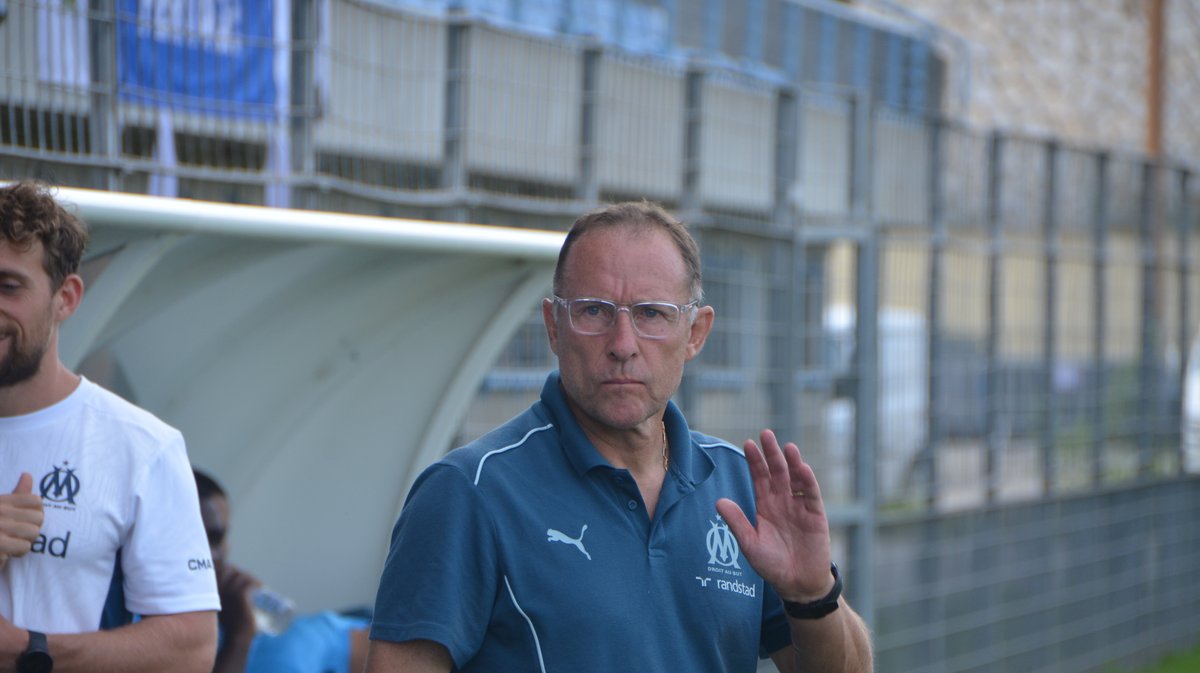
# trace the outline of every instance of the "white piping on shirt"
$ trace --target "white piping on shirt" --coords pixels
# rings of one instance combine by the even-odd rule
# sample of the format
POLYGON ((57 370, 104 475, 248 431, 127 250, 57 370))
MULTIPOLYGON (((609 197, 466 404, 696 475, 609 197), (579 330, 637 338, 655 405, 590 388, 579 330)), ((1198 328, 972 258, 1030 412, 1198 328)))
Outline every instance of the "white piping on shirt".
POLYGON ((476 475, 474 481, 474 485, 478 485, 484 464, 488 458, 496 454, 502 453, 518 447, 527 441, 532 434, 547 430, 553 427, 552 423, 529 430, 518 442, 494 450, 489 452, 482 457, 478 465, 476 475))
POLYGON ((717 443, 701 444, 696 444, 702 448, 715 448, 717 447, 729 449, 744 457, 745 455, 743 450, 727 442, 715 442, 717 443))
POLYGON ((529 625, 538 657, 539 669, 542 673, 546 672, 542 651, 536 629, 532 621, 520 606, 516 598, 508 578, 506 574, 504 579, 507 590, 513 603, 517 610, 529 625))

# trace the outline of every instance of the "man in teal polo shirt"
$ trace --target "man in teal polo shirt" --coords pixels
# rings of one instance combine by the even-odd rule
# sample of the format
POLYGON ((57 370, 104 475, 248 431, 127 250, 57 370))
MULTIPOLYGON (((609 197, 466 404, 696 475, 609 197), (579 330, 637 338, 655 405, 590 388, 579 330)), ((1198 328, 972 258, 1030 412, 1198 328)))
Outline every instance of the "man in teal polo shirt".
POLYGON ((714 309, 702 305, 699 248, 684 226, 661 208, 644 202, 619 204, 580 217, 567 235, 555 271, 554 296, 543 301, 543 317, 560 369, 548 378, 539 401, 521 415, 427 469, 414 484, 396 526, 377 598, 367 669, 368 673, 474 671, 755 671, 758 657, 770 656, 781 672, 870 671, 872 663, 867 627, 840 596, 841 581, 831 563, 829 530, 817 481, 794 444, 781 446, 769 429, 741 449, 692 430, 670 398, 677 391, 685 364, 699 353, 713 325, 714 309))

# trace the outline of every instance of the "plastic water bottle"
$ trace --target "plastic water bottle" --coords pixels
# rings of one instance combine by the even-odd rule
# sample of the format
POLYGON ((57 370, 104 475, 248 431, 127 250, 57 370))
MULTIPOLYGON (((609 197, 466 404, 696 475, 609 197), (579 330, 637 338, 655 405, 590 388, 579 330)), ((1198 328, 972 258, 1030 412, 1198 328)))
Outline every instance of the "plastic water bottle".
POLYGON ((270 635, 278 635, 289 627, 295 612, 295 605, 290 599, 264 586, 260 586, 251 592, 251 601, 257 630, 270 635))

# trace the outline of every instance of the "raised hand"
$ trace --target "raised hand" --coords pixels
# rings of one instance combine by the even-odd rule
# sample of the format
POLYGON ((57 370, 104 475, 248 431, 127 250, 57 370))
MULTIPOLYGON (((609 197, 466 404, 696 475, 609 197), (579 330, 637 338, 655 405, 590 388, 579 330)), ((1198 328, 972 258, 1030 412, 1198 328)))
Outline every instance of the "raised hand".
POLYGON ((795 602, 809 602, 821 598, 832 588, 834 580, 830 572, 831 550, 829 527, 818 483, 811 467, 803 461, 798 447, 790 442, 781 447, 773 432, 767 428, 760 435, 761 447, 752 440, 746 440, 744 448, 756 497, 757 521, 752 524, 738 504, 723 497, 715 506, 736 538, 749 563, 783 599, 795 602))
POLYGON ((44 518, 43 504, 41 497, 32 493, 33 479, 29 473, 22 473, 12 493, 0 495, 0 569, 4 566, 9 558, 22 556, 30 551, 39 534, 44 518))
POLYGON ((253 576, 226 562, 220 568, 217 574, 218 590, 222 606, 219 616, 219 621, 227 633, 251 637, 256 633, 256 628, 251 601, 251 594, 254 589, 261 586, 261 582, 253 576))

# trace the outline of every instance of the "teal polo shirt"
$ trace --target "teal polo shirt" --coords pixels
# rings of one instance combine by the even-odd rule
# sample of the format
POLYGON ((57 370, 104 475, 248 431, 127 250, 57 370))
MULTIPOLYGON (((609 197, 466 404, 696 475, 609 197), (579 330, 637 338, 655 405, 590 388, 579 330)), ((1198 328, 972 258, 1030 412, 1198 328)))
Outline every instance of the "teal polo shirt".
POLYGON ((611 466, 591 444, 567 407, 556 371, 548 377, 539 401, 517 417, 426 469, 412 487, 394 530, 377 597, 371 639, 399 642, 421 638, 444 644, 460 672, 530 671, 582 673, 626 670, 655 671, 754 672, 759 658, 788 645, 791 638, 780 600, 749 565, 714 506, 719 497, 732 498, 754 520, 753 491, 742 451, 726 442, 690 430, 676 405, 669 403, 665 416, 671 451, 670 468, 652 521, 629 471, 611 466))

